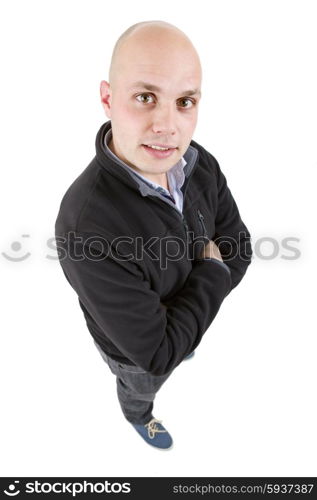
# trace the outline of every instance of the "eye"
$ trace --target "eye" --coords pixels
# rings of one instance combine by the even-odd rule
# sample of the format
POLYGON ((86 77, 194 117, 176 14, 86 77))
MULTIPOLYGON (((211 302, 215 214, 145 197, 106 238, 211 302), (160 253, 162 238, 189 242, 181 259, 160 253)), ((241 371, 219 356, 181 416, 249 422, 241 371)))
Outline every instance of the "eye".
POLYGON ((155 101, 153 95, 145 93, 144 93, 137 96, 136 97, 137 100, 142 103, 147 104, 155 101))
POLYGON ((190 108, 194 106, 195 105, 195 101, 191 99, 185 98, 183 98, 178 101, 178 105, 183 108, 190 108))

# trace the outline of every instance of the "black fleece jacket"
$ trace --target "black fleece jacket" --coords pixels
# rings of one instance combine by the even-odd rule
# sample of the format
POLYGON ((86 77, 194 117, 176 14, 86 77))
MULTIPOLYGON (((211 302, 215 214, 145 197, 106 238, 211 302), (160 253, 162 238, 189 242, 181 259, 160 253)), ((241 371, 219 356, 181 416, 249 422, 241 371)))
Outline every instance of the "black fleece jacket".
POLYGON ((216 315, 224 299, 243 277, 250 262, 252 253, 249 233, 241 218, 236 204, 216 159, 199 144, 192 140, 184 156, 187 162, 184 168, 185 180, 182 189, 184 197, 183 214, 178 210, 172 202, 144 183, 138 181, 105 150, 104 138, 111 125, 110 120, 101 126, 96 138, 96 156, 70 186, 62 199, 55 226, 55 234, 59 259, 65 276, 76 293, 89 330, 93 338, 110 357, 127 364, 135 364, 156 376, 170 372, 191 352, 196 348, 216 315), (202 248, 211 239, 216 242, 226 265, 215 259, 206 260, 200 259, 202 248))

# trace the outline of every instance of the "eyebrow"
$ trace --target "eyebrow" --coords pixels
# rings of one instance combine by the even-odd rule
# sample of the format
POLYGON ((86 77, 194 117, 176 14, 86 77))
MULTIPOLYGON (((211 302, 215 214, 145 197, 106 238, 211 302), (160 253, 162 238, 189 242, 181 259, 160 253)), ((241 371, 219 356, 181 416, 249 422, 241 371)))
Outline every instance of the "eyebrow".
MULTIPOLYGON (((161 92, 162 90, 161 88, 157 86, 147 82, 142 81, 138 81, 134 83, 133 83, 130 89, 137 88, 141 87, 147 90, 155 92, 161 92)), ((197 89, 193 89, 182 92, 181 95, 186 96, 198 95, 201 96, 201 92, 199 88, 195 88, 197 89)))

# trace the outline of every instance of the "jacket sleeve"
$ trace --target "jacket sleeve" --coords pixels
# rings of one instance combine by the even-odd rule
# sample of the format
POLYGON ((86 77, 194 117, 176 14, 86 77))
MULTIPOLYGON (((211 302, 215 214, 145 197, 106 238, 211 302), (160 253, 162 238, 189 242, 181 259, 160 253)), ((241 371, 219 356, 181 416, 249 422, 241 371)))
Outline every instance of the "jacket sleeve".
MULTIPOLYGON (((231 288, 230 272, 214 260, 206 260, 194 261, 192 269, 183 287, 169 303, 162 303, 159 294, 153 290, 139 263, 134 261, 120 258, 113 251, 107 255, 100 255, 100 247, 94 249, 93 242, 86 248, 83 242, 83 252, 79 252, 78 245, 75 253, 72 244, 72 240, 68 238, 68 246, 59 255, 60 262, 66 278, 77 293, 78 297, 101 330, 124 355, 133 362, 154 375, 163 375, 174 369, 200 342, 203 335, 216 315, 223 300, 231 288), (91 256, 95 253, 98 259, 91 256)), ((63 245, 59 244, 57 248, 61 249, 63 245)))
POLYGON ((246 226, 242 220, 236 203, 227 184, 226 178, 220 168, 216 159, 212 157, 216 165, 216 172, 218 191, 218 205, 215 223, 215 234, 213 240, 217 245, 222 256, 223 260, 230 269, 231 273, 232 285, 231 289, 237 286, 243 277, 251 261, 252 255, 252 249, 250 239, 250 234, 246 226))

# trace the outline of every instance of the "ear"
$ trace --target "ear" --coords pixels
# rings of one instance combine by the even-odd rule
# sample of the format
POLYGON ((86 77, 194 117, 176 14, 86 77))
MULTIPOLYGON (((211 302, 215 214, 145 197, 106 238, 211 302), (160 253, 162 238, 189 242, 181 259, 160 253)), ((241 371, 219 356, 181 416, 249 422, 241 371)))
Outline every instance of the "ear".
POLYGON ((100 93, 101 101, 107 117, 111 119, 111 95, 110 84, 107 82, 103 80, 100 85, 100 93))

